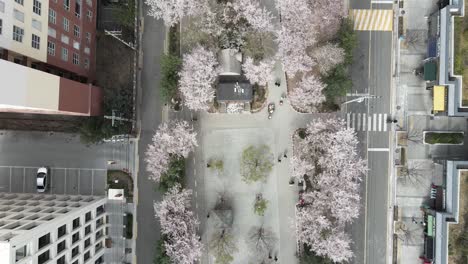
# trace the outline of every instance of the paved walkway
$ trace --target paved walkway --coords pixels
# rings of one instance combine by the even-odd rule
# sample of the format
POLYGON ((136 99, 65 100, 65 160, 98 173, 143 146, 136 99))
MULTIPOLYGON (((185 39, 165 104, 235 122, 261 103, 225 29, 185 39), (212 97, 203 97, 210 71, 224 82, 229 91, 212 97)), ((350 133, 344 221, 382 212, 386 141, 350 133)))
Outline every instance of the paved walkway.
MULTIPOLYGON (((278 63, 273 74, 269 87, 267 103, 274 102, 276 106, 272 119, 268 119, 268 115, 266 107, 256 114, 218 114, 200 113, 197 125, 201 147, 197 148, 193 161, 195 176, 194 193, 195 207, 201 222, 201 233, 203 237, 207 209, 206 205, 212 203, 205 195, 206 189, 205 178, 212 178, 204 176, 208 174, 205 164, 208 153, 204 146, 210 146, 212 140, 209 136, 213 131, 226 130, 267 130, 272 132, 271 149, 274 154, 275 158, 286 150, 291 157, 292 149, 291 137, 293 132, 299 128, 304 128, 313 118, 335 116, 337 114, 325 114, 321 113, 307 114, 296 112, 286 99, 280 107, 279 101, 282 94, 287 92, 285 76, 278 63), (282 80, 279 88, 274 83, 278 78, 282 80)), ((278 219, 274 222, 278 225, 272 228, 278 231, 278 253, 279 263, 285 263, 292 264, 297 263, 296 252, 296 242, 295 231, 293 227, 294 219, 294 210, 298 195, 298 186, 292 187, 287 183, 291 174, 290 157, 280 163, 276 163, 270 179, 275 179, 277 188, 275 202, 278 206, 277 215, 278 219)), ((202 263, 213 263, 205 254, 202 263)), ((204 237, 204 242, 208 238, 204 237)), ((227 145, 224 147, 232 147, 227 145)))

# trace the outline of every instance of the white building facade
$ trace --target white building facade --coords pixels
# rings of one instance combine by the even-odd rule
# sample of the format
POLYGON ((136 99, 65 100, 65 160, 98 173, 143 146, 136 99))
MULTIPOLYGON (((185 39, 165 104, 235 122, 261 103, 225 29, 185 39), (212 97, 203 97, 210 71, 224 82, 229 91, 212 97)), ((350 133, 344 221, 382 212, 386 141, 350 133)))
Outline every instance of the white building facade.
POLYGON ((0 264, 99 264, 104 263, 104 255, 106 224, 106 215, 104 207, 107 200, 105 197, 83 196, 4 193, 0 193, 0 264))

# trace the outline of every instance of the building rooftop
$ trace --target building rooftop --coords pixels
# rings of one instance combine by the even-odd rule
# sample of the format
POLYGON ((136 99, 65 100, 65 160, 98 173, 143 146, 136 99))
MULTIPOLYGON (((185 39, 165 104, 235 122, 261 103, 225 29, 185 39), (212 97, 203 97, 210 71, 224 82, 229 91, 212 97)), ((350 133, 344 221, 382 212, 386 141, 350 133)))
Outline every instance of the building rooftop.
POLYGON ((253 91, 252 86, 250 82, 240 77, 232 76, 234 77, 227 77, 221 76, 218 83, 217 88, 217 95, 216 100, 219 102, 248 102, 252 101, 253 97, 253 91))

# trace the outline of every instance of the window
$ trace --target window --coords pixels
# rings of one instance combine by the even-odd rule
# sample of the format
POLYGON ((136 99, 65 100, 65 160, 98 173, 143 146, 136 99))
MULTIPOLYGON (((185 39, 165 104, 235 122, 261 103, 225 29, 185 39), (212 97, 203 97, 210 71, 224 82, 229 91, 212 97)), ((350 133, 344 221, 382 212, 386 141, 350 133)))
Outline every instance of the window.
POLYGON ((63 0, 64 5, 64 9, 67 11, 71 10, 70 9, 70 0, 63 0))
MULTIPOLYGON (((80 238, 79 232, 77 232, 73 234, 72 237, 72 244, 78 241, 80 238)), ((75 55, 74 53, 73 55, 75 55)))
POLYGON ((69 30, 69 21, 68 19, 64 17, 63 20, 63 26, 64 30, 68 32, 69 30))
POLYGON ((75 229, 79 227, 80 225, 80 218, 77 218, 73 220, 72 224, 72 228, 75 229))
POLYGON ((89 222, 90 221, 92 217, 91 212, 87 212, 85 215, 85 222, 89 222))
POLYGON ((48 250, 46 251, 40 255, 38 257, 38 262, 37 262, 38 264, 42 264, 46 262, 50 259, 49 251, 48 250))
POLYGON ((73 53, 73 64, 78 65, 79 65, 79 55, 75 53, 73 53))
POLYGON ((96 217, 102 214, 103 212, 104 214, 104 205, 102 205, 96 208, 96 217))
POLYGON ((76 1, 75 4, 75 16, 78 18, 80 18, 81 14, 81 1, 76 1))
POLYGON ((16 9, 13 10, 13 11, 15 19, 21 22, 24 22, 24 13, 16 9))
POLYGON ((84 52, 89 55, 90 53, 90 48, 89 47, 85 47, 84 52))
POLYGON ((50 8, 49 9, 49 22, 53 24, 56 24, 56 11, 50 8))
POLYGON ((13 26, 13 40, 20 42, 22 42, 24 33, 24 30, 22 28, 15 26, 13 26))
POLYGON ((48 36, 50 36, 54 38, 56 38, 56 30, 50 27, 48 27, 48 36))
POLYGON ((73 41, 73 46, 76 50, 80 50, 80 43, 74 40, 73 41))
POLYGON ((64 250, 66 249, 66 242, 64 239, 63 241, 57 244, 57 254, 58 254, 64 250))
POLYGON ((68 61, 68 51, 67 49, 62 47, 62 60, 67 61, 68 61))
POLYGON ((41 2, 40 2, 37 0, 33 0, 33 12, 39 15, 41 15, 41 2))
POLYGON ((24 258, 25 256, 26 258, 27 250, 26 245, 22 247, 20 247, 20 248, 16 250, 16 254, 15 254, 16 256, 15 261, 18 261, 24 258))
POLYGON ((86 0, 87 5, 91 7, 92 7, 92 0, 86 0))
POLYGON ((42 31, 42 25, 41 21, 37 20, 33 18, 32 21, 32 27, 39 31, 42 31))
POLYGON ((50 234, 47 234, 43 236, 38 239, 38 249, 40 249, 48 245, 49 243, 50 245, 50 234))
POLYGON ((89 60, 90 59, 86 58, 84 60, 84 67, 85 69, 89 69, 89 60))
POLYGON ((76 25, 74 25, 74 36, 76 37, 80 37, 80 27, 76 25))
POLYGON ((85 253, 83 259, 84 263, 85 262, 90 258, 90 251, 89 251, 85 253))
POLYGON ((15 2, 21 5, 25 4, 24 3, 24 0, 15 0, 15 2))
POLYGON ((101 219, 96 220, 96 229, 103 225, 103 218, 99 218, 101 219))
POLYGON ((86 33, 86 39, 87 43, 90 43, 91 39, 91 33, 87 32, 86 33))
POLYGON ((59 264, 66 264, 65 260, 65 256, 63 256, 59 258, 56 263, 59 264))
POLYGON ((89 225, 85 227, 85 236, 89 234, 91 231, 91 225, 89 225))
POLYGON ((87 17, 89 21, 92 21, 92 11, 88 10, 87 11, 87 17))
POLYGON ((76 246, 76 247, 72 249, 72 258, 79 254, 79 246, 76 246))
POLYGON ((3 22, 2 18, 1 20, 0 18, 0 36, 2 34, 3 22))
POLYGON ((86 248, 90 246, 91 244, 91 238, 89 238, 85 240, 84 244, 84 248, 86 248))
POLYGON ((32 44, 31 44, 33 48, 38 49, 40 49, 40 37, 34 34, 32 34, 32 44))
POLYGON ((63 34, 62 33, 61 38, 62 43, 69 44, 69 37, 63 34))

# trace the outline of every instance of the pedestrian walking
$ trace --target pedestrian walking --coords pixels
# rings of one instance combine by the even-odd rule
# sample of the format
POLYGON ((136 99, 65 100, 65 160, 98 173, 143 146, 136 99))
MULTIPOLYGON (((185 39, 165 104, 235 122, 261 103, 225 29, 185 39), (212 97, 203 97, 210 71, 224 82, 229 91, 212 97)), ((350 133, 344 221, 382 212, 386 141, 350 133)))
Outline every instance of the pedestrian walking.
POLYGON ((286 158, 287 158, 287 150, 285 150, 284 153, 283 157, 286 158))
POLYGON ((280 86, 280 82, 279 81, 275 81, 275 86, 279 87, 280 86))
POLYGON ((281 163, 281 157, 278 158, 278 163, 281 163))
POLYGON ((274 257, 275 262, 279 261, 278 260, 277 256, 274 257))

